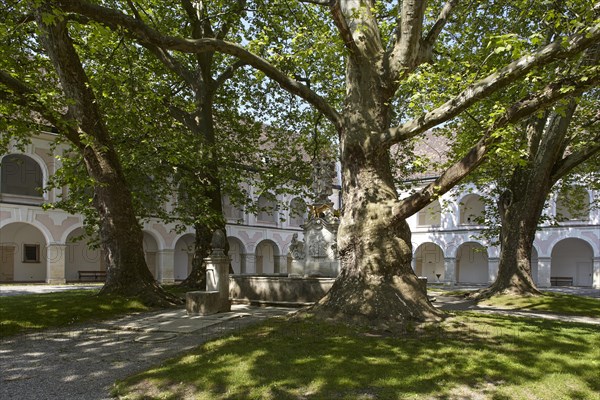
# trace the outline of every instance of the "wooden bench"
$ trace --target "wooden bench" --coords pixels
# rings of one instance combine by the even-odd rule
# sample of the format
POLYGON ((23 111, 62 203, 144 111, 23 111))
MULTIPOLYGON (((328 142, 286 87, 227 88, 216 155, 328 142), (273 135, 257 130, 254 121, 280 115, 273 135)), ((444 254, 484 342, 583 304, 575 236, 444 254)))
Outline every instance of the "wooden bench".
POLYGON ((86 271, 88 270, 83 271, 79 270, 78 273, 79 277, 79 281, 84 281, 82 280, 91 281, 102 281, 106 280, 106 271, 86 271))
POLYGON ((551 284, 551 286, 573 286, 573 278, 571 277, 552 277, 550 278, 551 284))

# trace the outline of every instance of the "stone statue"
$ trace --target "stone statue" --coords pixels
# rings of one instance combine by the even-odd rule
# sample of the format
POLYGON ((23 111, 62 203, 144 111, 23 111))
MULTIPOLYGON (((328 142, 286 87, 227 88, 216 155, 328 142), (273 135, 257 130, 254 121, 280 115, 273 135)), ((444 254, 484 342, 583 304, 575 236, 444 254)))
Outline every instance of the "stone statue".
POLYGON ((212 240, 211 241, 212 255, 224 255, 224 250, 226 246, 226 239, 227 241, 225 234, 221 229, 218 229, 213 232, 212 240))
POLYGON ((320 204, 326 204, 330 203, 329 197, 333 192, 333 179, 335 176, 335 171, 334 164, 325 160, 315 161, 313 168, 313 173, 312 180, 313 178, 312 188, 315 199, 315 203, 320 204))
POLYGON ((298 234, 294 232, 289 248, 289 252, 292 256, 293 259, 297 260, 301 260, 305 258, 304 249, 304 241, 299 241, 298 238, 298 234))

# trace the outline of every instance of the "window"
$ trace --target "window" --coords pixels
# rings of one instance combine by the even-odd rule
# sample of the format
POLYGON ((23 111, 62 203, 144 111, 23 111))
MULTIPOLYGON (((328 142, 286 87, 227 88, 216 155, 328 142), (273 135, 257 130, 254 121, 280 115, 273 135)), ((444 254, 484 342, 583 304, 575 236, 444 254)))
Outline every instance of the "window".
POLYGON ((291 227, 292 226, 298 227, 306 222, 307 216, 307 208, 305 202, 300 198, 294 198, 290 203, 290 219, 289 223, 291 227))
POLYGON ((417 221, 419 226, 439 226, 441 223, 441 207, 439 202, 440 201, 436 200, 430 204, 426 207, 418 212, 417 217, 417 221))
POLYGON ((39 263, 40 261, 40 245, 38 244, 24 244, 23 247, 23 262, 26 263, 39 263))
POLYGON ((564 190, 558 195, 556 203, 556 218, 561 221, 578 220, 587 220, 589 217, 589 212, 590 204, 589 195, 586 189, 580 186, 575 186, 564 190))
POLYGON ((43 179, 42 170, 36 161, 26 155, 16 154, 5 156, 2 160, 0 170, 1 174, 0 179, 0 191, 3 193, 17 195, 37 197, 42 198, 41 192, 43 179))
POLYGON ((460 224, 473 225, 480 224, 484 217, 485 207, 482 196, 471 194, 463 198, 460 204, 460 224))
POLYGON ((276 199, 274 195, 270 193, 265 193, 259 197, 258 204, 259 212, 257 218, 258 222, 271 223, 276 223, 277 219, 277 206, 276 199))

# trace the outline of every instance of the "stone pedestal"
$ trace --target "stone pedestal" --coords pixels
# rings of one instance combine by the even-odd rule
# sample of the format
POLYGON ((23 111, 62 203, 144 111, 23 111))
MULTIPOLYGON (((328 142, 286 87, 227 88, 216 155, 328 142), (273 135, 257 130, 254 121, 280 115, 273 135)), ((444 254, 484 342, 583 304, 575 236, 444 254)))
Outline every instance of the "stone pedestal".
POLYGON ((319 277, 336 277, 339 273, 339 261, 337 258, 337 230, 339 225, 337 221, 333 222, 329 222, 324 218, 317 217, 310 220, 303 226, 304 232, 304 239, 301 257, 294 257, 291 266, 293 271, 289 271, 290 276, 319 277))
POLYGON ((231 304, 229 298, 229 258, 226 256, 216 256, 212 255, 205 259, 206 267, 207 292, 219 292, 219 312, 226 312, 231 310, 231 304))
POLYGON ((193 314, 208 315, 220 312, 228 312, 231 308, 231 304, 229 298, 229 267, 230 259, 224 254, 223 250, 226 239, 225 234, 220 230, 216 230, 211 241, 212 252, 210 256, 204 259, 206 266, 206 271, 207 291, 186 292, 186 310, 188 314, 193 314))
POLYGON ((221 311, 221 297, 219 291, 195 291, 186 293, 186 310, 188 314, 207 315, 215 314, 221 311))

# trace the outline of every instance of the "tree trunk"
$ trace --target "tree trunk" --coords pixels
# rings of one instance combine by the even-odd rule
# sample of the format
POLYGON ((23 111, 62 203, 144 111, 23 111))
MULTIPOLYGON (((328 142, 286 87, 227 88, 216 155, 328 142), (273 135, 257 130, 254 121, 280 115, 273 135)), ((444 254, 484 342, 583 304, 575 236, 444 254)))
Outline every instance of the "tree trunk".
POLYGON ((543 208, 546 191, 542 190, 533 193, 525 188, 514 184, 498 199, 498 208, 501 215, 502 224, 501 231, 501 249, 498 276, 492 285, 480 292, 475 296, 483 298, 499 294, 532 295, 540 294, 533 281, 531 267, 531 258, 533 243, 538 222, 543 208))
POLYGON ((131 195, 118 158, 91 86, 68 32, 65 18, 54 18, 45 23, 44 15, 52 14, 52 9, 49 3, 44 3, 36 13, 36 20, 41 29, 40 39, 46 49, 59 77, 65 96, 70 102, 67 115, 77 126, 77 130, 67 128, 64 134, 82 153, 88 173, 95 180, 94 199, 93 204, 98 213, 100 221, 100 241, 105 254, 107 267, 107 281, 99 294, 114 294, 137 297, 147 305, 156 306, 163 306, 181 303, 180 299, 164 291, 156 282, 149 271, 144 258, 142 230, 136 218, 131 195))
POLYGON ((100 221, 100 229, 99 233, 107 267, 107 279, 99 295, 114 294, 130 297, 137 297, 145 304, 151 306, 169 306, 182 303, 180 299, 164 291, 158 284, 149 270, 145 260, 143 249, 143 233, 135 215, 130 192, 120 171, 120 165, 115 163, 107 153, 114 153, 108 149, 100 153, 95 152, 89 147, 84 150, 84 159, 91 177, 97 182, 94 193, 94 206, 98 212, 100 221))
POLYGON ((566 105, 566 109, 561 114, 554 111, 548 112, 542 117, 531 117, 525 131, 528 141, 528 157, 526 165, 515 168, 506 191, 498 199, 498 211, 502 225, 501 230, 501 250, 498 276, 491 286, 475 294, 474 297, 485 298, 504 293, 520 295, 540 295, 533 281, 531 271, 531 255, 536 230, 544 207, 545 201, 557 179, 552 172, 565 153, 568 129, 578 104, 571 99, 566 105))
POLYGON ((328 294, 320 301, 315 310, 337 317, 353 319, 375 325, 403 324, 410 320, 415 321, 438 320, 441 314, 432 306, 411 267, 412 254, 411 235, 410 229, 404 219, 392 223, 392 205, 397 201, 394 187, 382 178, 378 169, 387 167, 388 157, 383 157, 369 160, 376 165, 360 166, 353 161, 354 156, 346 154, 346 169, 351 176, 344 186, 344 208, 338 233, 338 244, 341 266, 341 272, 328 294))
POLYGON ((180 286, 192 289, 201 290, 206 290, 206 266, 203 260, 210 255, 211 249, 210 245, 212 236, 212 230, 205 224, 198 223, 194 225, 195 231, 195 235, 194 252, 192 260, 192 269, 186 279, 181 282, 180 286))

